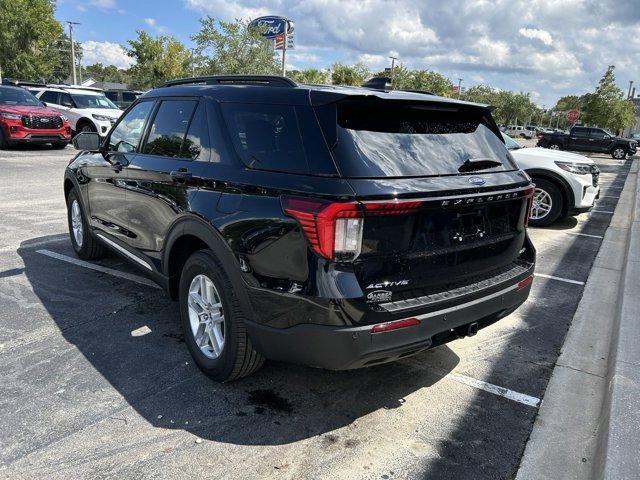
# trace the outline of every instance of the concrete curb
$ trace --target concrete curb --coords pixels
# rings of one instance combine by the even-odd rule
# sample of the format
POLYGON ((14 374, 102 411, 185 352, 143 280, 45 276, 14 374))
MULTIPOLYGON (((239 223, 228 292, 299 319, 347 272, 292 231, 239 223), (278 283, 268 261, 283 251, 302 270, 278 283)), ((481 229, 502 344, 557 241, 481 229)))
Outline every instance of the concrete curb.
POLYGON ((640 300, 640 221, 640 198, 638 178, 638 160, 634 160, 610 224, 606 232, 546 391, 516 477, 519 480, 538 479, 635 478, 639 476, 636 438, 640 429, 638 422, 626 423, 633 419, 640 420, 640 414, 632 411, 638 397, 638 377, 629 371, 640 365, 640 355, 634 356, 635 360, 621 362, 617 356, 640 354, 640 320, 631 313, 640 311, 640 305, 626 302, 640 300), (625 291, 629 297, 635 291, 635 299, 624 299, 625 291), (629 268, 630 260, 638 260, 629 268))
MULTIPOLYGON (((636 179, 635 199, 628 236, 628 245, 621 280, 616 328, 612 339, 607 376, 607 387, 602 410, 602 423, 597 447, 593 473, 594 478, 615 479, 640 478, 640 457, 638 453, 638 442, 640 438, 640 410, 637 405, 640 398, 640 184, 636 179)), ((634 167, 637 178, 638 164, 636 160, 634 167)))

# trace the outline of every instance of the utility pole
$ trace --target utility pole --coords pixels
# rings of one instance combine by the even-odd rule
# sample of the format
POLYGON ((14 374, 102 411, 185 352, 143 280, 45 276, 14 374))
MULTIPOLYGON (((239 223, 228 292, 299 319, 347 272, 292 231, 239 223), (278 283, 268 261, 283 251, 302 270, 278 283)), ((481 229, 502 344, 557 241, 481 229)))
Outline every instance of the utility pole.
POLYGON ((633 80, 630 80, 629 82, 629 86, 627 99, 633 98, 632 97, 632 92, 633 80))
POLYGON ((282 67, 282 76, 285 77, 286 75, 286 57, 287 41, 288 29, 289 27, 288 22, 285 22, 284 32, 283 34, 282 67))
POLYGON ((399 58, 392 56, 388 57, 392 60, 391 67, 391 71, 390 76, 392 85, 393 85, 394 75, 395 61, 399 58))
POLYGON ((194 50, 196 50, 192 48, 190 49, 191 53, 191 59, 192 73, 192 77, 195 77, 195 59, 194 50))
POLYGON ((73 29, 74 25, 80 25, 80 23, 71 21, 66 21, 69 26, 69 34, 71 46, 71 50, 72 72, 72 76, 73 84, 75 85, 77 84, 76 67, 75 49, 73 35, 73 29))
POLYGON ((458 80, 458 94, 457 98, 460 99, 461 95, 461 85, 463 80, 464 79, 460 78, 458 80))

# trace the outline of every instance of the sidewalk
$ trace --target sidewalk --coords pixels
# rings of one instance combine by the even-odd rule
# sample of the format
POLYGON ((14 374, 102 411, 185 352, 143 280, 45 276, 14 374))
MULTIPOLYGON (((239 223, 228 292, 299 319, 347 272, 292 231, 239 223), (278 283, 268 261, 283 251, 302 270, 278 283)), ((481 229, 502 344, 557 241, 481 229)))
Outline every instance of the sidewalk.
POLYGON ((638 406, 640 395, 640 268, 640 183, 638 179, 638 160, 634 160, 611 222, 597 256, 547 389, 517 474, 517 480, 610 478, 623 479, 640 478, 640 457, 637 452, 640 438, 640 410, 638 406))

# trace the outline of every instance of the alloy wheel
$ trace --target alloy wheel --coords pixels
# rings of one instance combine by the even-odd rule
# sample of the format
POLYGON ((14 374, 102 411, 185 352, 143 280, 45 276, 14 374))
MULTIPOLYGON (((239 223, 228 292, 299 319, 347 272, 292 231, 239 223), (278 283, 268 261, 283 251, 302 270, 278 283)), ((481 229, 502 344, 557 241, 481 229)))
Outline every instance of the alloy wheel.
POLYGON ((547 216, 551 212, 553 203, 552 199, 548 192, 539 188, 535 188, 532 208, 531 211, 530 219, 539 220, 547 216))
POLYGON ((222 353, 225 342, 224 315, 220 296, 212 280, 204 274, 194 276, 189 288, 188 309, 191 331, 195 342, 205 356, 212 359, 218 358, 222 353))
POLYGON ((549 146, 549 149, 555 150, 559 150, 560 149, 558 144, 553 144, 549 146))
POLYGON ((613 153, 614 158, 619 159, 620 159, 624 158, 625 154, 625 153, 624 149, 620 148, 618 148, 614 150, 613 153))
POLYGON ((83 244, 84 236, 83 229, 82 216, 78 201, 76 198, 72 203, 71 210, 71 217, 72 229, 75 241, 78 247, 81 248, 83 244))

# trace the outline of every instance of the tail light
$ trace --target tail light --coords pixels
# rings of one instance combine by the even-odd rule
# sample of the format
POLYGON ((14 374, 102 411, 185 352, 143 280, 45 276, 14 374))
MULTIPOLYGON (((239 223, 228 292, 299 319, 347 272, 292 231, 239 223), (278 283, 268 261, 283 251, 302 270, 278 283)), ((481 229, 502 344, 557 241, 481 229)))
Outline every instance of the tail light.
POLYGON ((535 188, 532 184, 524 191, 524 196, 526 200, 527 207, 526 208, 526 215, 524 221, 525 226, 527 226, 531 215, 533 203, 533 199, 535 188))
POLYGON ((527 287, 532 284, 533 280, 533 275, 528 277, 518 282, 517 287, 518 290, 521 290, 527 287))
POLYGON ((382 333, 386 332, 405 328, 420 325, 420 321, 415 318, 410 318, 406 319, 398 320, 374 325, 371 329, 372 334, 378 333, 382 333))
POLYGON ((330 260, 345 261, 354 261, 360 253, 365 216, 374 215, 399 215, 406 214, 420 206, 423 202, 417 201, 392 201, 360 203, 356 202, 331 202, 319 199, 292 197, 281 197, 283 211, 297 220, 309 243, 311 249, 316 253, 330 260))

